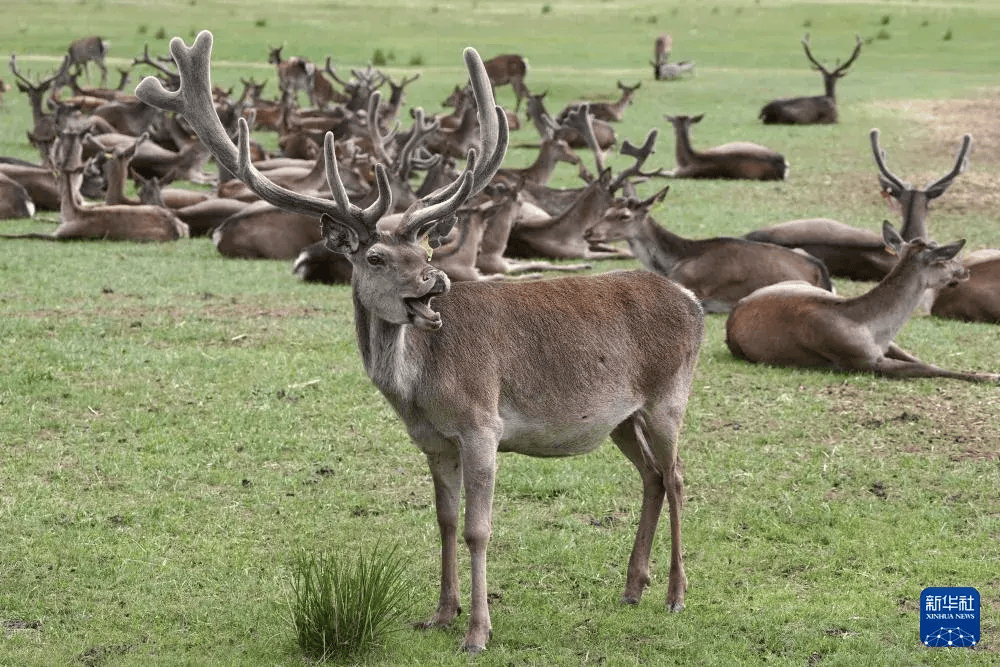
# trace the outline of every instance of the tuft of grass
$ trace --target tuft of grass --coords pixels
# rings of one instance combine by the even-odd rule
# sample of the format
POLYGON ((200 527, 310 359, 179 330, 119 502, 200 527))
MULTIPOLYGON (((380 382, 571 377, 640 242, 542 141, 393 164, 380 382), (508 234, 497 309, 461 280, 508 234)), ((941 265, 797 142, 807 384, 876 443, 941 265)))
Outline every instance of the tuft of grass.
POLYGON ((375 66, 385 66, 388 62, 387 57, 384 51, 380 48, 376 48, 373 54, 372 59, 372 64, 375 66))
POLYGON ((159 27, 154 35, 155 39, 161 40, 166 38, 167 35, 165 27, 159 27))
POLYGON ((421 54, 417 54, 411 57, 408 64, 412 67, 416 67, 423 66, 425 61, 421 54))
POLYGON ((291 621, 300 649, 311 659, 321 661, 354 657, 367 653, 383 645, 389 634, 400 628, 398 621, 409 611, 410 586, 405 577, 407 563, 400 557, 396 545, 386 551, 376 546, 370 554, 359 553, 353 562, 332 556, 302 553, 294 559, 291 607, 291 621))
POLYGON ((887 40, 891 38, 891 34, 887 30, 883 28, 876 33, 875 38, 879 40, 887 40))
POLYGON ((880 25, 884 25, 882 26, 888 25, 891 21, 891 16, 887 14, 881 17, 880 21, 880 25))
POLYGON ((267 27, 268 23, 267 19, 265 18, 259 18, 254 22, 255 27, 259 28, 263 28, 267 27))
POLYGON ((544 4, 541 9, 541 14, 546 14, 550 13, 552 8, 550 4, 544 4))
POLYGON ((946 32, 943 37, 943 41, 950 41, 953 37, 953 33, 951 29, 949 28, 946 32))

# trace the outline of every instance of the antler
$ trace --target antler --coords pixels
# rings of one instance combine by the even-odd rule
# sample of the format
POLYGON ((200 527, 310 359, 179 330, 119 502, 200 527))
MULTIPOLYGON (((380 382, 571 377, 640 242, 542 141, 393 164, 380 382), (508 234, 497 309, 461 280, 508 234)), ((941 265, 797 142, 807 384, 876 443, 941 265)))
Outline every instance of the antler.
POLYGON ((924 191, 930 191, 948 186, 953 179, 965 171, 968 165, 968 154, 973 139, 969 133, 962 136, 962 144, 957 155, 955 165, 949 173, 934 181, 926 185, 924 191))
POLYGON ((563 125, 577 130, 593 153, 598 174, 604 171, 604 154, 597 141, 594 133, 592 121, 593 116, 590 112, 589 104, 584 102, 571 108, 567 111, 563 125))
POLYGON ((879 129, 873 128, 870 132, 870 139, 875 161, 879 169, 881 175, 888 184, 900 190, 906 190, 911 187, 907 182, 903 181, 889 171, 884 161, 885 157, 885 153, 879 144, 879 129))
POLYGON ((58 70, 51 76, 41 81, 37 84, 34 84, 17 70, 16 61, 16 54, 12 52, 10 60, 10 68, 15 77, 26 87, 31 90, 38 91, 45 91, 56 80, 63 76, 68 69, 70 64, 70 60, 69 56, 65 56, 58 70))
POLYGON ((662 168, 649 172, 644 172, 640 169, 651 154, 655 153, 654 146, 659 133, 656 128, 650 130, 649 134, 641 147, 634 146, 627 139, 623 142, 619 152, 624 155, 635 158, 635 164, 621 172, 616 178, 609 188, 612 193, 624 184, 629 177, 638 176, 643 178, 664 177, 669 175, 662 168))
POLYGON ((215 110, 211 89, 210 67, 213 38, 212 33, 206 30, 199 33, 191 47, 186 46, 179 37, 172 38, 169 49, 179 69, 180 85, 177 91, 167 91, 160 80, 154 77, 147 77, 136 87, 136 95, 143 101, 158 108, 184 115, 202 142, 223 167, 245 183, 261 198, 282 209, 321 217, 326 215, 354 231, 360 240, 367 241, 374 234, 376 222, 391 208, 392 198, 385 168, 378 164, 375 169, 379 195, 375 202, 364 210, 350 203, 346 190, 339 175, 332 133, 326 135, 324 143, 327 177, 335 201, 322 199, 284 189, 264 177, 252 164, 249 154, 249 128, 244 118, 238 118, 238 148, 228 137, 215 110))
POLYGON ((814 68, 826 74, 830 73, 812 56, 809 46, 809 34, 807 33, 803 36, 802 43, 807 57, 814 67, 814 68))
POLYGON ((842 77, 844 72, 854 61, 859 55, 862 45, 862 39, 860 35, 856 35, 856 45, 852 54, 847 61, 834 70, 833 75, 838 77, 842 77))
MULTIPOLYGON (((162 73, 166 78, 166 80, 171 87, 176 87, 180 85, 180 77, 178 73, 171 70, 160 63, 161 58, 154 59, 150 57, 148 43, 144 44, 143 56, 134 58, 132 62, 132 66, 143 64, 150 66, 162 73)), ((174 63, 177 64, 176 58, 174 58, 174 63)))

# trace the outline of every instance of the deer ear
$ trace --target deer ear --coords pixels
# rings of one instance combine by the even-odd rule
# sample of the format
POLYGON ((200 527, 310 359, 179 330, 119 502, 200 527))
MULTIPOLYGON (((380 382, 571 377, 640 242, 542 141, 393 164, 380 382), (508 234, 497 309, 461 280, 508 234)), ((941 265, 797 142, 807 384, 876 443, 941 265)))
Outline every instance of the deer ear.
POLYGON ((360 240, 356 231, 324 213, 321 217, 321 225, 325 246, 331 251, 346 255, 356 253, 360 246, 360 240))
POLYGON ((704 114, 700 114, 698 115, 693 117, 692 116, 690 120, 692 124, 700 122, 704 117, 704 114))
POLYGON ((947 245, 936 248, 931 251, 932 261, 944 261, 949 260, 955 257, 965 245, 966 241, 964 238, 960 240, 947 245))
POLYGON ((904 242, 902 238, 888 221, 883 221, 883 239, 890 254, 897 255, 904 242))

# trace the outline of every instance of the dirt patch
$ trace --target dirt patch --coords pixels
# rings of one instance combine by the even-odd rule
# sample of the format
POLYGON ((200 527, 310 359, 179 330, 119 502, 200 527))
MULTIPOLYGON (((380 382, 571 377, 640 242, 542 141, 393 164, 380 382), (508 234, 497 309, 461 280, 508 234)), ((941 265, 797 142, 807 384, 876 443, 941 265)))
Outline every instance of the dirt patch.
MULTIPOLYGON (((1000 90, 985 92, 981 99, 923 100, 899 100, 877 103, 878 108, 885 108, 906 115, 924 127, 924 131, 914 133, 908 147, 910 151, 925 156, 928 165, 947 164, 949 159, 954 160, 964 134, 969 133, 973 139, 969 157, 970 167, 961 177, 961 187, 955 187, 944 197, 934 203, 935 210, 947 214, 959 215, 995 212, 1000 205, 1000 121, 1000 90)), ((899 175, 920 186, 946 173, 933 171, 930 167, 924 171, 899 175)), ((892 155, 888 163, 892 170, 892 155)))

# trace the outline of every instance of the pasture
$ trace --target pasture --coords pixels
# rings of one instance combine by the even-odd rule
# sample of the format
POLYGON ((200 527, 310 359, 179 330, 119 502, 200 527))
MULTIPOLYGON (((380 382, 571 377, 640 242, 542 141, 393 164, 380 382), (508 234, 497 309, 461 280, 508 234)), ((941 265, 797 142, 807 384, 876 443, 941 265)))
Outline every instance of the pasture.
MULTIPOLYGON (((432 486, 424 459, 364 372, 355 345, 349 288, 301 284, 288 262, 224 260, 206 238, 158 244, 0 240, 0 665, 303 665, 288 620, 289 572, 294 555, 306 551, 346 554, 394 543, 409 562, 413 621, 429 617, 437 601, 439 550, 432 486)), ((483 665, 807 665, 996 664, 1000 645, 1000 388, 945 380, 889 381, 870 376, 758 367, 733 359, 723 341, 725 316, 706 317, 706 335, 680 441, 685 470, 684 546, 689 588, 682 614, 664 611, 669 554, 664 520, 654 547, 652 583, 638 607, 619 605, 639 510, 640 482, 632 467, 610 443, 589 456, 560 460, 500 456, 488 570, 494 639, 475 661, 483 665), (982 642, 973 650, 923 648, 918 639, 918 594, 927 586, 975 586, 982 595, 982 642)), ((213 81, 228 87, 246 76, 274 79, 267 46, 287 43, 286 52, 349 70, 382 55, 391 74, 421 74, 404 103, 433 111, 464 75, 460 50, 471 44, 485 57, 515 51, 531 63, 526 84, 556 112, 564 102, 615 93, 615 82, 643 82, 617 133, 639 144, 652 127, 661 133, 648 167, 673 168, 673 138, 663 114, 707 114, 692 134, 696 148, 747 139, 781 151, 792 165, 785 182, 676 181, 653 217, 687 238, 742 234, 782 220, 824 216, 878 231, 883 219, 899 220, 880 195, 867 132, 878 126, 890 169, 920 185, 950 170, 963 132, 974 136, 969 168, 933 206, 927 224, 938 242, 968 238, 967 248, 1000 247, 1000 85, 996 36, 1000 7, 985 1, 808 2, 723 0, 695 5, 674 1, 407 2, 365 1, 28 2, 12 0, 0 29, 2 53, 16 52, 21 71, 47 74, 75 37, 98 33, 110 41, 110 72, 142 53, 167 54, 167 40, 209 28, 215 35, 213 81), (823 92, 800 47, 807 31, 814 56, 827 64, 850 55, 856 33, 866 41, 859 58, 838 86, 839 125, 805 127, 763 126, 756 113, 771 98, 823 92), (673 60, 696 60, 695 77, 659 83, 651 75, 652 42, 661 31, 673 34, 673 60)), ((998 328, 916 315, 896 338, 901 347, 942 368, 996 372, 1000 367, 998 328)), ((468 617, 464 613, 448 631, 401 630, 363 664, 467 664, 459 647, 468 617)), ((38 159, 24 135, 31 122, 27 100, 14 88, 0 106, 0 154, 38 159)), ((538 135, 529 125, 512 134, 511 167, 529 163, 538 135)), ((1 223, 6 233, 51 231, 58 215, 40 212, 34 219, 1 223)), ((468 604, 468 557, 460 544, 463 603, 468 604)), ((859 294, 872 284, 837 281, 839 293, 859 294)), ((630 261, 603 261, 594 272, 636 266, 630 261)), ((575 170, 559 171, 558 185, 574 184, 575 170)), ((501 87, 497 102, 513 107, 513 93, 501 87)))

